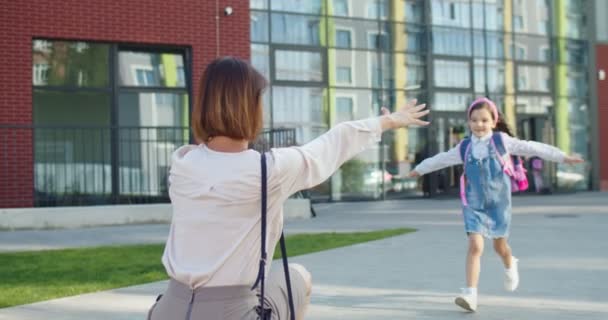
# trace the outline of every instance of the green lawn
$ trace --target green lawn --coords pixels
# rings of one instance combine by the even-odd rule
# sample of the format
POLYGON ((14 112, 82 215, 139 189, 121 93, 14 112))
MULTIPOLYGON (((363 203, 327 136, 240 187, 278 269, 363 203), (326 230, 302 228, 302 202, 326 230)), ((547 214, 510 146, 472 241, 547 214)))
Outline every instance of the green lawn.
MULTIPOLYGON (((166 279, 166 275, 160 260, 164 244, 136 245, 28 252, 8 253, 0 253, 0 308, 73 295, 151 282, 166 279)), ((288 252, 290 257, 384 238, 408 233, 415 230, 402 228, 370 232, 305 234, 287 236, 286 240, 288 252)), ((278 244, 274 258, 280 258, 280 248, 278 244)))

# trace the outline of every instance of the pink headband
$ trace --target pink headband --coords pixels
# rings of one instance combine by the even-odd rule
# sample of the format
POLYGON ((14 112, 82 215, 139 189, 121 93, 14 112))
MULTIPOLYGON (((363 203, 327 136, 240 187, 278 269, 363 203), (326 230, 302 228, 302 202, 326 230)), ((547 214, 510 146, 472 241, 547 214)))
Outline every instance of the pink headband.
POLYGON ((498 110, 494 102, 489 99, 485 97, 480 97, 471 103, 467 110, 467 117, 470 118, 471 113, 474 106, 482 102, 487 104, 490 108, 493 114, 494 118, 494 122, 498 122, 498 110))

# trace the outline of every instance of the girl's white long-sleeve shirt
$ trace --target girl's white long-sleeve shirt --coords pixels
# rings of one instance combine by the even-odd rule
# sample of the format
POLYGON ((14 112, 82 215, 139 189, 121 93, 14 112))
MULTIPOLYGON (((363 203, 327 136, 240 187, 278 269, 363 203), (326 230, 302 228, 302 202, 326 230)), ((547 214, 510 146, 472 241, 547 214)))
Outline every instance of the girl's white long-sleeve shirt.
MULTIPOLYGON (((537 156, 549 161, 560 162, 564 161, 565 153, 556 147, 539 142, 519 140, 501 132, 501 133, 506 150, 512 155, 525 156, 537 156)), ((414 170, 422 175, 447 167, 463 163, 460 153, 460 143, 458 145, 447 151, 426 159, 416 166, 414 170)), ((474 158, 478 159, 482 159, 488 156, 488 145, 491 141, 492 133, 482 137, 471 136, 471 151, 474 158)))
MULTIPOLYGON (((235 153, 224 153, 211 150, 204 145, 185 145, 173 153, 169 181, 169 191, 173 215, 168 238, 162 259, 163 264, 169 276, 191 287, 210 286, 253 285, 258 272, 261 241, 260 219, 261 215, 261 180, 260 153, 251 150, 235 153)), ((300 190, 310 188, 328 179, 344 162, 380 140, 382 130, 378 117, 364 120, 341 123, 314 140, 300 147, 280 148, 272 149, 267 158, 268 176, 267 217, 267 250, 270 261, 280 236, 283 225, 283 204, 289 196, 300 190)))

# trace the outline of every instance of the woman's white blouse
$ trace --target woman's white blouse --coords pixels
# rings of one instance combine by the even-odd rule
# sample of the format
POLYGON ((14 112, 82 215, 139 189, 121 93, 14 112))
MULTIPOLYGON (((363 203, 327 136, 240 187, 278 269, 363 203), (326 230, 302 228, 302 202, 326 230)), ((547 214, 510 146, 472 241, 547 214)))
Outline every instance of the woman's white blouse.
MULTIPOLYGON (((204 145, 185 145, 173 153, 169 181, 169 193, 172 205, 172 222, 162 261, 169 276, 192 287, 210 286, 252 285, 258 273, 260 252, 261 180, 260 153, 251 150, 235 153, 224 153, 211 150, 204 145)), ((314 140, 300 147, 272 149, 267 158, 268 170, 267 252, 271 258, 283 228, 283 204, 289 196, 300 190, 310 188, 328 179, 344 162, 380 140, 382 130, 378 117, 364 120, 341 123, 314 140)))

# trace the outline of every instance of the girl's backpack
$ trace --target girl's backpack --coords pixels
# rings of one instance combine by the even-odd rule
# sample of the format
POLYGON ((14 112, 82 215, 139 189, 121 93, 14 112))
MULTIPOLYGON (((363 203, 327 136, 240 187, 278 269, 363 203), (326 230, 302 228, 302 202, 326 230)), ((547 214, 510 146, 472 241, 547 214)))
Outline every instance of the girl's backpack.
MULTIPOLYGON (((511 192, 518 192, 527 190, 529 185, 526 173, 526 170, 520 157, 510 155, 506 149, 500 132, 494 132, 491 138, 491 140, 498 155, 498 158, 501 163, 503 170, 511 179, 511 192)), ((461 141, 459 149, 460 149, 460 153, 461 159, 464 163, 470 151, 471 143, 471 138, 467 137, 461 141)), ((460 194, 464 205, 466 205, 465 186, 465 176, 466 172, 462 172, 460 184, 460 194)))

